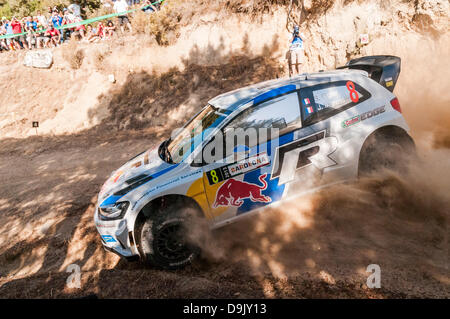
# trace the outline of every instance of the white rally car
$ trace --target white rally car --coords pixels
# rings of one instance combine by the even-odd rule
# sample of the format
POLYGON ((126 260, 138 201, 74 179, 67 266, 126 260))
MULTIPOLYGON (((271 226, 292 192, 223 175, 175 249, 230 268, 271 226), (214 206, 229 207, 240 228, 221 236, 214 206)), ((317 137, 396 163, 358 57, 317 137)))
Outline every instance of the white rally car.
POLYGON ((414 153, 414 142, 408 133, 409 129, 402 115, 398 99, 392 92, 400 72, 400 58, 392 56, 372 56, 351 60, 346 66, 332 71, 304 74, 291 78, 268 81, 223 94, 213 99, 180 130, 170 138, 140 154, 112 173, 100 191, 94 217, 104 248, 128 259, 139 257, 144 261, 163 268, 172 269, 185 266, 199 251, 183 237, 183 233, 190 216, 203 216, 212 228, 217 228, 285 199, 317 190, 334 183, 356 179, 360 175, 381 167, 397 168, 404 161, 400 155, 414 153))

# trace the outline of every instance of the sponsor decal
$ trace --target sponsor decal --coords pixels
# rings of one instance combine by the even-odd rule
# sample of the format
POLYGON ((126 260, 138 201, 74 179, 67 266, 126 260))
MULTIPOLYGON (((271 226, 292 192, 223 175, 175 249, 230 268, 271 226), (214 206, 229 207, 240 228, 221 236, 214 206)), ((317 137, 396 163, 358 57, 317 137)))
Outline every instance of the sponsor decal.
POLYGON ((347 120, 345 120, 341 123, 343 128, 346 128, 354 124, 358 123, 367 119, 385 112, 385 106, 382 106, 372 110, 353 117, 347 120))
POLYGON ((96 227, 101 228, 115 228, 118 226, 114 225, 110 225, 100 224, 96 224, 96 227))
POLYGON ((200 168, 199 170, 177 177, 174 179, 166 183, 160 184, 149 189, 141 196, 140 196, 138 200, 133 203, 132 209, 135 209, 141 202, 143 200, 155 191, 177 182, 186 182, 186 178, 188 181, 190 177, 194 176, 203 172, 200 168))
POLYGON ((326 130, 324 130, 306 137, 284 145, 277 148, 275 162, 272 170, 271 179, 279 178, 278 185, 281 185, 293 181, 296 171, 301 169, 307 166, 312 165, 316 168, 321 171, 325 168, 336 164, 337 163, 328 156, 335 151, 337 147, 337 138, 326 136, 326 130))
POLYGON ((240 207, 244 203, 244 199, 249 199, 253 202, 263 202, 268 203, 272 201, 271 197, 263 195, 262 191, 267 189, 268 184, 265 179, 267 176, 267 174, 262 174, 258 179, 262 184, 262 186, 255 184, 237 180, 233 178, 228 179, 226 182, 219 187, 216 193, 215 200, 212 208, 216 208, 220 206, 229 206, 240 207))
POLYGON ((113 183, 116 183, 120 177, 124 172, 125 171, 119 171, 115 176, 113 179, 113 183))
POLYGON ((133 168, 137 168, 141 166, 142 164, 142 162, 140 161, 136 162, 132 165, 133 168))
POLYGON ((392 77, 389 77, 385 79, 385 83, 386 87, 390 87, 393 86, 393 81, 392 77))
POLYGON ((235 163, 222 167, 211 170, 206 173, 207 178, 210 185, 213 185, 228 179, 244 173, 248 172, 266 165, 270 164, 270 159, 266 153, 262 153, 250 157, 235 163))
POLYGON ((347 127, 357 123, 360 122, 360 116, 358 116, 360 115, 356 116, 342 122, 342 126, 345 127, 347 127))
POLYGON ((101 236, 103 240, 107 243, 113 243, 117 242, 112 235, 103 235, 101 236))
POLYGON ((360 34, 360 40, 361 44, 368 44, 369 42, 369 34, 360 34))

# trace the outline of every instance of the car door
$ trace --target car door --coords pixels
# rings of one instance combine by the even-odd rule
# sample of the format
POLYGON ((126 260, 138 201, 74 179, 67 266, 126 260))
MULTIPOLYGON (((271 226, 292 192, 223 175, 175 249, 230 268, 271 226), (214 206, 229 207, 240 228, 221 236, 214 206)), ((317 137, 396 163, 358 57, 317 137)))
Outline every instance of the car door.
POLYGON ((221 156, 203 166, 205 190, 210 207, 210 213, 216 223, 224 222, 233 218, 275 202, 283 198, 286 184, 279 183, 280 174, 284 171, 277 169, 280 164, 278 156, 279 146, 291 142, 297 137, 308 134, 308 129, 302 131, 301 113, 298 92, 294 91, 247 108, 233 118, 205 148, 206 158, 211 152, 207 151, 214 149, 214 155, 221 151, 221 156))
POLYGON ((355 82, 346 80, 339 80, 319 84, 303 88, 299 92, 303 124, 304 129, 308 128, 308 136, 301 137, 295 143, 304 145, 301 149, 296 149, 299 154, 295 172, 296 176, 289 185, 291 192, 287 191, 285 196, 289 196, 294 192, 310 191, 318 187, 333 183, 349 178, 353 170, 353 158, 348 154, 354 154, 355 150, 343 147, 336 134, 345 125, 346 121, 338 120, 343 116, 337 116, 342 112, 348 111, 353 113, 352 108, 365 102, 368 103, 371 96, 369 92, 355 82))

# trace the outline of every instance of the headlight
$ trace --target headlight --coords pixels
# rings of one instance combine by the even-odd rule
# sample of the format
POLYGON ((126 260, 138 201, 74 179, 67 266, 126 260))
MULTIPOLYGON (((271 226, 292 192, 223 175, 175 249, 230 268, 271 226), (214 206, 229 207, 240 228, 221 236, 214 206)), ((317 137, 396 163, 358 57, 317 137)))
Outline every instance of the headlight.
POLYGON ((129 202, 120 202, 111 205, 100 207, 99 206, 98 211, 100 219, 105 220, 114 220, 119 219, 123 217, 129 205, 129 202))

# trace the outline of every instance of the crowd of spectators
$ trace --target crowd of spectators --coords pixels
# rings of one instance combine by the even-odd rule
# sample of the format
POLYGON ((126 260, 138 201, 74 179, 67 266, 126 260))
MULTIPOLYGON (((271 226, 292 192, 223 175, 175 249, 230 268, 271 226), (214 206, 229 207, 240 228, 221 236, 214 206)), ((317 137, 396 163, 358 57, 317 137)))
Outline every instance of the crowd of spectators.
MULTIPOLYGON (((38 10, 34 16, 29 16, 21 18, 13 17, 10 20, 3 16, 0 22, 0 36, 18 34, 18 36, 4 38, 0 39, 0 51, 6 51, 28 49, 30 50, 35 49, 55 47, 72 38, 85 42, 91 43, 114 37, 118 31, 116 25, 112 19, 105 21, 100 21, 93 24, 81 24, 64 28, 64 26, 83 21, 81 14, 81 9, 77 4, 73 4, 61 10, 56 7, 49 7, 47 13, 45 14, 38 10)), ((153 12, 159 9, 159 5, 152 5, 150 0, 141 1, 137 0, 104 0, 103 5, 110 8, 116 13, 122 13, 128 11, 131 6, 141 6, 143 11, 147 13, 153 12)), ((132 27, 127 13, 117 16, 117 23, 122 33, 125 33, 125 25, 131 33, 132 27)))

